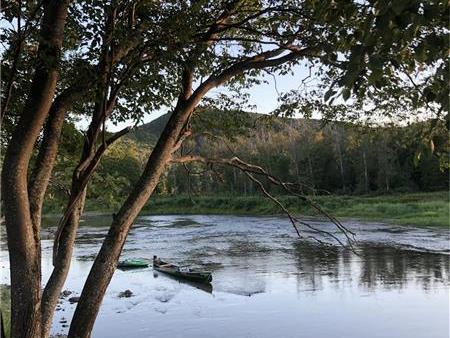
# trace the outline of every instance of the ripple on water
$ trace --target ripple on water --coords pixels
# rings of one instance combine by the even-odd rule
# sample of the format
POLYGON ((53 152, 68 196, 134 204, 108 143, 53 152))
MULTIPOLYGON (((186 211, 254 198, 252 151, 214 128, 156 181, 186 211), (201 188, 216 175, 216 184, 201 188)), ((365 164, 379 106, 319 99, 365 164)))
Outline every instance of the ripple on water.
MULTIPOLYGON (((151 267, 136 271, 116 271, 107 292, 94 331, 94 337, 185 337, 255 337, 262 338, 285 337, 298 337, 299 327, 304 336, 313 337, 335 336, 352 338, 380 336, 418 338, 423 337, 448 337, 450 270, 449 235, 447 231, 372 223, 347 222, 346 226, 357 234, 359 242, 355 253, 345 247, 325 246, 297 239, 287 219, 274 217, 198 216, 140 216, 125 245, 122 258, 140 257, 151 258, 155 254, 177 263, 214 271, 212 285, 205 287, 173 279, 163 274, 155 274, 151 267), (117 298, 118 294, 127 288, 133 292, 132 298, 117 298)), ((80 228, 76 244, 75 256, 65 287, 78 296, 107 228, 90 225, 88 218, 80 228)), ((67 332, 59 323, 62 316, 69 319, 76 306, 63 301, 61 311, 56 312, 53 333, 67 332)), ((52 240, 43 241, 43 281, 47 279, 51 271, 51 256, 52 240)), ((310 223, 320 229, 335 231, 332 224, 311 218, 310 223)), ((4 248, 1 254, 3 265, 8 268, 6 252, 4 248)))

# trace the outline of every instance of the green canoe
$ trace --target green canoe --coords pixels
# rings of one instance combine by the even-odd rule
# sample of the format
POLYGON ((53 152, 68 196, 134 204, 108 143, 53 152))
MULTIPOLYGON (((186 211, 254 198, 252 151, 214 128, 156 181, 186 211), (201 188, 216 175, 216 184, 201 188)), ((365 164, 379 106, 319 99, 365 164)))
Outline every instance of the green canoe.
POLYGON ((127 260, 120 261, 118 264, 118 268, 141 268, 148 267, 149 264, 147 260, 141 259, 125 259, 127 260))
POLYGON ((165 262, 154 256, 153 261, 153 269, 157 271, 162 272, 167 274, 178 278, 182 278, 190 281, 204 283, 210 283, 212 280, 212 276, 211 272, 207 271, 200 271, 196 270, 186 267, 180 267, 176 265, 169 263, 165 262))

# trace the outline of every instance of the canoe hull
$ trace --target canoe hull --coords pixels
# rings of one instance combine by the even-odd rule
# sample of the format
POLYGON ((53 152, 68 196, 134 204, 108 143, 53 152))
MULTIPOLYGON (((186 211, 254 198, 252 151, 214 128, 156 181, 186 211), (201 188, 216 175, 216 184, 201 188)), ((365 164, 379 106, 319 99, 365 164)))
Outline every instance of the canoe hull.
POLYGON ((212 278, 211 273, 193 272, 185 272, 177 271, 176 269, 166 268, 155 266, 154 265, 154 269, 157 271, 168 274, 172 276, 196 282, 201 282, 208 283, 212 281, 212 278))
POLYGON ((185 279, 190 281, 204 283, 208 283, 212 281, 212 275, 210 272, 202 271, 197 271, 189 269, 189 271, 185 271, 181 270, 178 266, 164 262, 159 260, 158 262, 154 260, 153 265, 154 270, 170 275, 177 278, 185 279))
POLYGON ((118 263, 117 267, 123 269, 144 268, 149 266, 147 265, 149 265, 147 261, 134 259, 132 260, 125 260, 118 263))

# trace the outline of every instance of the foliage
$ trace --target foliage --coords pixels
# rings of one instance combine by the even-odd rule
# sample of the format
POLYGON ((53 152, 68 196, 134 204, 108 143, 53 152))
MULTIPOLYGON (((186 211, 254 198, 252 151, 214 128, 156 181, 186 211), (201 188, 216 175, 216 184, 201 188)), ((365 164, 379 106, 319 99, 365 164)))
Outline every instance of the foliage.
POLYGON ((145 159, 148 155, 148 149, 143 149, 134 142, 130 140, 121 140, 109 148, 100 166, 94 175, 91 186, 88 192, 88 200, 91 205, 102 205, 106 209, 117 209, 121 204, 133 186, 137 183, 145 162, 145 159))
MULTIPOLYGON (((448 169, 443 162, 448 156, 448 142, 446 128, 442 126, 442 122, 433 120, 427 122, 412 124, 406 127, 395 126, 373 127, 341 122, 330 122, 325 125, 319 121, 298 119, 272 118, 269 125, 259 120, 257 115, 249 119, 254 121, 253 126, 247 133, 232 140, 224 138, 198 137, 192 142, 186 144, 184 151, 190 154, 199 154, 206 157, 231 157, 236 155, 248 162, 260 165, 285 182, 294 182, 300 185, 303 191, 308 194, 345 193, 361 194, 375 192, 439 190, 447 188, 448 169), (433 151, 423 143, 432 126, 434 131, 432 138, 434 146, 433 151)), ((231 168, 202 168, 199 164, 189 166, 192 176, 190 180, 185 179, 187 174, 185 167, 173 167, 164 180, 165 191, 173 194, 184 193, 232 193, 236 195, 254 194, 258 189, 240 172, 231 168)), ((214 129, 205 129, 211 134, 215 133, 214 129)))
MULTIPOLYGON (((377 1, 315 0, 215 2, 206 0, 193 2, 177 1, 142 1, 137 4, 127 1, 119 5, 114 2, 76 1, 71 5, 66 30, 59 91, 78 83, 88 82, 98 76, 98 65, 102 52, 102 43, 111 32, 114 48, 130 46, 130 54, 117 62, 111 71, 112 83, 124 81, 112 117, 112 121, 140 120, 144 114, 162 107, 170 107, 178 93, 182 64, 196 64, 196 79, 219 73, 250 55, 281 46, 288 50, 299 47, 312 50, 309 54, 269 69, 269 73, 285 74, 290 71, 292 65, 305 58, 321 69, 317 75, 323 79, 320 99, 331 102, 339 95, 346 101, 352 92, 357 100, 367 105, 367 100, 372 100, 375 106, 399 103, 404 107, 406 100, 411 111, 422 107, 434 109, 434 104, 448 111, 448 3, 443 1, 415 0, 377 1), (202 40, 214 24, 210 19, 219 17, 224 10, 232 13, 229 21, 210 42, 202 40), (104 19, 116 8, 116 21, 109 33, 104 19), (126 67, 137 67, 124 78, 126 67), (133 64, 133 60, 147 60, 138 65, 133 64)), ((3 41, 6 46, 3 53, 3 81, 7 84, 14 70, 13 63, 19 42, 21 46, 13 83, 13 97, 10 110, 20 112, 30 84, 37 43, 37 28, 42 9, 31 1, 19 9, 17 2, 4 3, 6 21, 13 22, 17 16, 28 24, 17 29, 4 27, 3 41)), ((231 93, 237 93, 230 101, 225 96, 208 99, 224 103, 229 107, 240 100, 247 101, 241 89, 261 82, 260 69, 248 71, 248 76, 239 75, 227 84, 231 93)), ((92 90, 83 101, 79 101, 72 110, 81 115, 90 114, 90 103, 97 94, 92 90)), ((7 114, 6 125, 14 124, 16 113, 7 114)))
MULTIPOLYGON (((448 141, 445 128, 433 127, 434 152, 424 142, 424 136, 432 125, 439 124, 435 121, 413 124, 407 127, 392 126, 380 127, 365 127, 349 123, 331 122, 324 126, 320 121, 271 117, 257 114, 216 112, 210 112, 192 118, 193 130, 200 135, 185 143, 182 152, 202 154, 207 157, 230 157, 235 155, 267 168, 271 173, 287 182, 295 182, 302 185, 304 193, 317 195, 336 194, 354 194, 403 192, 441 190, 447 188, 448 168, 442 163, 442 159, 447 159, 448 141), (238 134, 229 135, 229 125, 236 125, 230 130, 241 130, 238 134), (203 118, 210 117, 210 122, 203 118)), ((94 176, 88 192, 87 210, 114 210, 138 180, 148 153, 168 119, 168 115, 164 115, 156 120, 138 128, 129 135, 115 144, 107 151, 101 164, 94 176)), ((205 168, 197 164, 189 164, 190 179, 186 167, 172 166, 162 179, 158 189, 160 195, 194 194, 231 194, 235 196, 254 195, 258 190, 239 170, 223 167, 205 168)), ((82 141, 82 135, 70 124, 64 128, 60 152, 53 177, 53 184, 47 197, 47 211, 58 209, 64 206, 65 197, 59 185, 68 185, 77 157, 72 151, 74 144, 82 141)))
POLYGON ((410 0, 350 2, 342 1, 314 1, 308 2, 323 15, 316 17, 319 27, 339 19, 343 25, 335 29, 335 46, 328 55, 329 61, 313 65, 313 75, 316 79, 314 85, 303 84, 299 90, 293 90, 280 95, 280 104, 275 113, 291 115, 297 113, 309 117, 316 113, 330 119, 342 117, 375 121, 412 121, 418 117, 424 119, 445 117, 449 109, 448 89, 449 75, 448 38, 449 5, 447 1, 410 0), (347 22, 343 21, 343 17, 348 18, 347 22))
MULTIPOLYGON (((95 173, 88 190, 87 209, 98 210, 112 210, 118 207, 124 198, 129 192, 133 185, 137 182, 150 149, 137 143, 130 138, 117 141, 108 149, 100 166, 95 173)), ((77 163, 78 156, 72 152, 74 144, 82 141, 82 135, 75 129, 70 126, 66 126, 63 131, 62 140, 60 147, 60 153, 54 170, 50 187, 46 197, 45 207, 47 212, 54 211, 61 211, 65 206, 67 196, 66 193, 70 188, 69 184, 74 169, 77 163)))

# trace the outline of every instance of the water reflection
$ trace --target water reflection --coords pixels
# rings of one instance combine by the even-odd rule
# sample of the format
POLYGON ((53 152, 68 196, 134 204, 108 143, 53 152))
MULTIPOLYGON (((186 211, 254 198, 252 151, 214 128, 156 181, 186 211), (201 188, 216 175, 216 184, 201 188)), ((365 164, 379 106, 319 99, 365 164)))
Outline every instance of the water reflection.
POLYGON ((356 248, 356 254, 349 249, 316 245, 312 243, 296 242, 293 246, 293 252, 299 272, 298 278, 301 283, 309 285, 312 290, 320 289, 325 278, 335 287, 339 287, 345 284, 351 285, 357 277, 359 287, 369 290, 381 288, 390 289, 403 289, 407 283, 414 283, 426 290, 441 284, 449 285, 449 271, 450 257, 446 255, 405 250, 381 245, 366 244, 356 248))
POLYGON ((346 277, 344 275, 340 270, 339 262, 342 251, 335 247, 326 246, 302 241, 298 241, 293 244, 293 254, 298 272, 297 279, 300 284, 304 284, 311 290, 317 290, 322 288, 322 283, 323 279, 338 280, 346 277))
POLYGON ((402 250, 390 247, 384 247, 376 246, 374 247, 366 247, 361 250, 361 269, 360 284, 370 288, 382 287, 387 288, 403 288, 406 283, 415 283, 425 289, 429 289, 436 284, 449 283, 449 256, 432 253, 424 253, 408 250, 402 250))
MULTIPOLYGON (((131 232, 124 247, 121 259, 141 257, 150 259, 156 255, 175 263, 213 271, 213 283, 205 287, 154 273, 151 267, 138 270, 116 271, 107 292, 94 331, 94 338, 144 337, 173 338, 224 337, 297 338, 300 325, 303 337, 340 337, 344 338, 377 337, 448 337, 450 263, 448 233, 444 231, 406 227, 391 227, 380 224, 346 224, 358 234, 359 244, 355 252, 341 247, 325 246, 298 240, 285 219, 277 218, 218 216, 161 216, 141 217, 131 232), (134 295, 129 298, 118 298, 119 294, 128 288, 134 295)), ((99 225, 106 221, 103 217, 92 226, 90 218, 80 227, 71 269, 65 287, 78 296, 107 228, 99 225)), ((56 315, 52 334, 66 333, 66 329, 59 324, 61 317, 70 318, 75 306, 64 302, 56 315)), ((51 240, 43 240, 43 281, 51 271, 51 240)), ((8 269, 7 252, 2 248, 2 268, 8 269)), ((314 226, 329 230, 330 224, 317 221, 314 226)), ((2 273, 2 283, 8 283, 7 274, 2 273)))
POLYGON ((159 278, 160 274, 167 278, 174 280, 182 284, 184 284, 195 288, 206 292, 212 294, 213 290, 213 287, 211 283, 202 283, 191 281, 166 274, 159 273, 158 271, 153 271, 153 278, 159 278))

